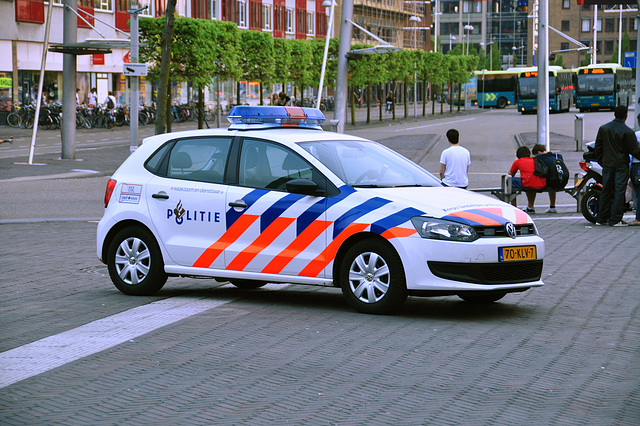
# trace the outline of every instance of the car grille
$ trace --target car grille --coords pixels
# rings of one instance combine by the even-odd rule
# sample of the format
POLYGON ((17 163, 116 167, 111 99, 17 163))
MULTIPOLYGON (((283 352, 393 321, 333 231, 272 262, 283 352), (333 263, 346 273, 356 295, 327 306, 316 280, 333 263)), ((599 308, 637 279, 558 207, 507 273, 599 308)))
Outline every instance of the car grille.
MULTIPOLYGON (((473 227, 480 238, 489 237, 508 237, 505 226, 477 226, 473 227)), ((515 225, 516 229, 517 237, 522 236, 527 236, 536 235, 536 230, 534 224, 526 224, 524 225, 515 225)))
POLYGON ((542 274, 543 260, 533 260, 531 261, 488 263, 473 263, 451 262, 428 261, 427 264, 433 274, 438 277, 449 280, 488 285, 521 283, 539 280, 542 274))

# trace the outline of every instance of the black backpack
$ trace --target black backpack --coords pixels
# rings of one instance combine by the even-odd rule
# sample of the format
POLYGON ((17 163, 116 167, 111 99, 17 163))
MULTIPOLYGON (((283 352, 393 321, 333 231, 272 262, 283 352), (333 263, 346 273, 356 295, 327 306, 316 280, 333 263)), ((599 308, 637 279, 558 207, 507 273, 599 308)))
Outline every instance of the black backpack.
POLYGON ((110 110, 114 108, 115 106, 115 105, 112 98, 110 97, 108 97, 107 108, 108 109, 110 110))
POLYGON ((550 189, 563 190, 567 184, 569 180, 569 172, 568 168, 564 162, 557 153, 555 155, 555 159, 553 159, 553 163, 549 165, 547 172, 546 179, 546 187, 550 189))

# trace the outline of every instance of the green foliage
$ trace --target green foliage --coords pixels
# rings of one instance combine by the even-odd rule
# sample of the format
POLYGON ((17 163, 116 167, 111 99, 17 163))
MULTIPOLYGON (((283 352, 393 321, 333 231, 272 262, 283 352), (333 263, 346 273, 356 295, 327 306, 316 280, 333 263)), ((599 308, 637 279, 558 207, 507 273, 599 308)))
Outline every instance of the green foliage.
MULTIPOLYGON (((319 84, 320 76, 324 53, 326 39, 314 39, 310 41, 310 45, 312 53, 312 60, 309 68, 310 76, 310 84, 316 86, 319 84)), ((339 39, 332 38, 329 42, 324 82, 324 87, 333 86, 337 75, 337 61, 339 46, 339 39)))
POLYGON ((564 68, 566 68, 563 61, 563 55, 557 55, 555 60, 549 62, 549 65, 552 66, 560 66, 564 68))
POLYGON ((286 39, 278 38, 274 38, 274 55, 275 59, 274 66, 274 75, 273 77, 276 82, 283 83, 289 80, 289 72, 292 62, 291 49, 291 45, 286 39))
MULTIPOLYGON (((626 30, 623 34, 621 43, 622 49, 621 62, 624 62, 624 52, 635 50, 630 48, 630 39, 629 35, 626 30)), ((621 46, 618 44, 616 44, 611 59, 610 63, 618 63, 618 48, 621 46)))
POLYGON ((422 79, 434 85, 439 85, 445 83, 447 78, 447 71, 445 68, 445 56, 440 52, 421 52, 418 64, 418 72, 422 79))
POLYGON ((308 65, 313 61, 313 54, 310 41, 303 39, 288 39, 287 42, 290 43, 291 49, 290 49, 292 57, 296 59, 291 63, 290 74, 291 81, 294 81, 297 86, 303 86, 311 83, 311 72, 308 65))
POLYGON ((274 74, 275 61, 274 54, 274 43, 272 35, 268 33, 260 31, 244 30, 240 32, 240 50, 242 54, 240 57, 240 65, 242 69, 242 79, 263 82, 270 80, 274 74))

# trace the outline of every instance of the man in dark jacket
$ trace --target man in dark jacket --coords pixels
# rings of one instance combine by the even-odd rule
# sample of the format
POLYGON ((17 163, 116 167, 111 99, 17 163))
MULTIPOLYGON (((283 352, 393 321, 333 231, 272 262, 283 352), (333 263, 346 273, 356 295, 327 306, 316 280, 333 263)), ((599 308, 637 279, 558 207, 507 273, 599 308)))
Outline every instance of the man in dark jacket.
POLYGON ((633 131, 625 123, 628 111, 626 106, 619 106, 615 108, 614 120, 601 126, 598 131, 595 143, 595 153, 596 159, 603 168, 603 189, 600 197, 597 218, 597 224, 601 225, 607 223, 611 226, 625 226, 629 224, 622 220, 626 188, 629 175, 629 154, 640 159, 640 150, 633 131))

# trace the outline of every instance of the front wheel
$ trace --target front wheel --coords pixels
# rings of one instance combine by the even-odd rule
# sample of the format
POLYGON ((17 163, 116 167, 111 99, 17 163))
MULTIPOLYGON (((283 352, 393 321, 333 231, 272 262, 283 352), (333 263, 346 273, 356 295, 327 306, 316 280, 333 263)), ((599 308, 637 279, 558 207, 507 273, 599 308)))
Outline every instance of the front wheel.
POLYGON ((595 224, 598 212, 598 208, 599 200, 601 193, 600 189, 590 188, 586 193, 581 200, 580 209, 583 215, 588 221, 595 224))
POLYGON ((130 295, 153 295, 163 287, 167 279, 167 275, 164 271, 164 266, 160 249, 153 235, 146 229, 135 227, 129 227, 118 232, 109 247, 107 255, 107 263, 109 274, 113 283, 121 292, 130 295))
POLYGON ((389 314, 397 310, 407 298, 406 279, 401 260, 396 251, 388 243, 377 240, 367 239, 357 243, 347 251, 340 268, 339 279, 343 294, 351 306, 360 312, 372 314, 389 314))

